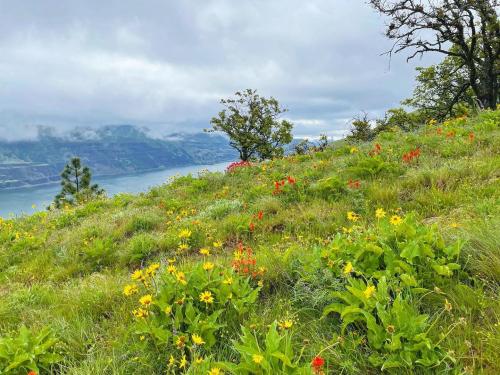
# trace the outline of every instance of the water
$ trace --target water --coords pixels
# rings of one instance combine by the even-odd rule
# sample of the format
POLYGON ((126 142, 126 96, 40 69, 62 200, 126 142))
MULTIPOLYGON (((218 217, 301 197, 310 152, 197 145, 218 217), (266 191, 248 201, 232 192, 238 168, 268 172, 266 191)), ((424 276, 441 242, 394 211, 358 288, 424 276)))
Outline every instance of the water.
MULTIPOLYGON (((152 187, 167 182, 168 178, 177 175, 186 175, 191 174, 195 175, 202 170, 217 171, 223 171, 229 163, 223 163, 208 165, 200 165, 175 168, 152 172, 133 174, 134 175, 95 178, 93 181, 97 183, 106 190, 107 196, 112 196, 118 193, 136 193, 148 191, 152 187)), ((6 217, 32 213, 40 210, 44 210, 52 201, 55 195, 61 190, 58 184, 44 186, 18 189, 12 190, 0 191, 0 217, 6 217)))

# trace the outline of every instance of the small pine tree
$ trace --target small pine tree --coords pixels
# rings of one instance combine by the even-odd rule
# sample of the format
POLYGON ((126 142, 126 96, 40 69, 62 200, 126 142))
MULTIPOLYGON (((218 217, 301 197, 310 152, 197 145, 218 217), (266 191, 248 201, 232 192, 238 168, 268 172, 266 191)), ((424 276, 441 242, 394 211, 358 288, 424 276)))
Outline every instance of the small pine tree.
POLYGON ((74 205, 86 201, 104 194, 104 190, 100 188, 97 184, 91 184, 91 172, 89 168, 83 165, 78 157, 74 157, 70 161, 64 168, 63 172, 61 174, 61 184, 62 188, 60 193, 56 195, 54 202, 55 208, 60 208, 66 205, 74 205))

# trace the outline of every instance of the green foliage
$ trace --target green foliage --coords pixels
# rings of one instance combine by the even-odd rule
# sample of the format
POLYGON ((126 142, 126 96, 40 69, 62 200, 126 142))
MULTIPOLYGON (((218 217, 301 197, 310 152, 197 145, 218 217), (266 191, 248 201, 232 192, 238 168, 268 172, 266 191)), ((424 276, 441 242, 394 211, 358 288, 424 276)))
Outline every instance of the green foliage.
POLYGON ((37 373, 49 373, 51 366, 61 361, 62 357, 56 351, 59 340, 55 338, 50 329, 46 328, 42 329, 38 334, 35 334, 23 325, 16 336, 0 336, 0 373, 8 375, 26 375, 31 369, 37 373))
POLYGON ((278 116, 287 111, 281 107, 276 99, 272 98, 267 99, 258 95, 255 90, 248 89, 242 92, 236 92, 234 98, 220 100, 226 108, 210 121, 214 131, 220 131, 226 133, 230 138, 230 145, 239 152, 241 160, 246 161, 252 159, 258 159, 263 160, 284 155, 283 146, 291 142, 292 138, 291 132, 293 125, 285 120, 278 121, 278 116))
POLYGON ((376 133, 372 127, 368 118, 368 115, 365 113, 364 115, 353 119, 352 124, 351 134, 347 138, 348 140, 353 141, 359 141, 364 142, 369 141, 375 139, 376 133))
POLYGON ((57 209, 69 205, 73 205, 88 201, 104 194, 104 190, 100 188, 97 184, 91 184, 91 173, 89 168, 82 165, 80 159, 74 156, 64 168, 63 172, 61 174, 61 180, 62 190, 54 199, 54 204, 57 209))
POLYGON ((320 180, 314 184, 310 188, 311 192, 321 198, 327 200, 335 200, 339 198, 342 194, 346 192, 345 182, 341 181, 338 176, 331 176, 320 180))

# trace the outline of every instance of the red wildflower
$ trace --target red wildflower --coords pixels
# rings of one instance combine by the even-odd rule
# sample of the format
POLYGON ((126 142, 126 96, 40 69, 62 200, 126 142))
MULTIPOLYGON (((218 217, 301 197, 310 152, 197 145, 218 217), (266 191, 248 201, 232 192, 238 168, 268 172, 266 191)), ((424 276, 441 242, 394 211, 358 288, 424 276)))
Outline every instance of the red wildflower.
POLYGON ((350 179, 348 182, 348 187, 352 189, 359 189, 361 185, 360 181, 358 180, 354 180, 354 181, 350 179))
POLYGON ((317 357, 314 357, 311 363, 311 365, 315 373, 319 373, 324 365, 325 364, 325 360, 321 357, 319 356, 315 356, 317 357))
POLYGON ((262 220, 263 218, 263 211, 259 211, 257 216, 258 218, 258 220, 262 220))
POLYGON ((404 162, 409 163, 414 159, 418 159, 421 153, 420 148, 415 148, 417 149, 412 150, 407 153, 403 154, 403 158, 402 156, 404 162))
POLYGON ((442 128, 438 128, 437 130, 437 134, 440 135, 442 134, 442 128))
POLYGON ((255 228, 255 225, 252 221, 249 225, 249 229, 252 233, 253 232, 255 228))
POLYGON ((455 131, 450 131, 446 134, 446 138, 453 138, 455 135, 455 131))
POLYGON ((382 149, 380 144, 378 143, 376 143, 375 146, 375 150, 378 152, 382 151, 380 150, 382 149))
POLYGON ((286 178, 288 179, 288 183, 291 184, 295 184, 296 182, 296 181, 293 177, 289 176, 286 178))
POLYGON ((242 161, 238 162, 234 162, 229 165, 226 169, 227 174, 228 173, 231 173, 235 171, 237 169, 243 167, 247 167, 251 166, 251 163, 247 161, 242 161))
POLYGON ((468 137, 470 142, 473 142, 475 138, 475 134, 472 132, 470 132, 468 137))
POLYGON ((38 375, 36 371, 32 370, 31 370, 26 374, 29 375, 38 375))

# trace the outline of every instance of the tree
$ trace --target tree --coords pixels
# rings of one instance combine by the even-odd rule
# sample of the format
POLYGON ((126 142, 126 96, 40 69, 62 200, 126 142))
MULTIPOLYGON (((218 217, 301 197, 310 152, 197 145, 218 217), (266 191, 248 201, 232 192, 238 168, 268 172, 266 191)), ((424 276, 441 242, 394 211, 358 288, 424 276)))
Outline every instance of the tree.
POLYGON ((368 118, 368 114, 364 113, 363 116, 355 117, 352 122, 351 134, 347 136, 347 139, 353 141, 369 141, 374 139, 377 133, 373 130, 368 118))
POLYGON ((213 129, 206 131, 220 131, 226 133, 230 138, 230 146, 238 150, 241 160, 246 161, 253 159, 263 160, 284 155, 283 146, 290 143, 293 139, 291 133, 293 126, 289 121, 280 120, 280 116, 287 111, 280 106, 277 100, 271 97, 267 99, 258 95, 255 90, 248 89, 242 92, 236 92, 234 98, 222 99, 220 103, 227 107, 219 113, 218 117, 212 118, 211 122, 213 129))
POLYGON ((82 165, 80 159, 74 156, 64 168, 63 172, 61 174, 61 182, 62 188, 60 193, 56 195, 54 202, 55 208, 60 208, 66 204, 71 205, 85 201, 104 194, 104 190, 100 188, 97 184, 91 184, 91 172, 89 168, 82 165))
POLYGON ((479 107, 495 109, 499 100, 500 50, 500 25, 497 11, 499 4, 499 0, 369 0, 370 4, 380 13, 389 17, 391 22, 387 25, 386 35, 395 42, 388 54, 398 53, 407 49, 411 51, 408 60, 428 52, 437 52, 457 59, 466 71, 467 80, 458 91, 466 91, 470 86, 475 96, 479 107))
POLYGON ((402 102, 402 104, 411 106, 424 113, 429 118, 433 118, 440 121, 448 117, 453 117, 462 114, 463 107, 473 108, 475 105, 474 94, 468 82, 468 75, 467 70, 459 59, 453 56, 445 57, 442 63, 425 68, 423 67, 417 67, 418 74, 416 78, 417 85, 413 93, 413 97, 402 102))

